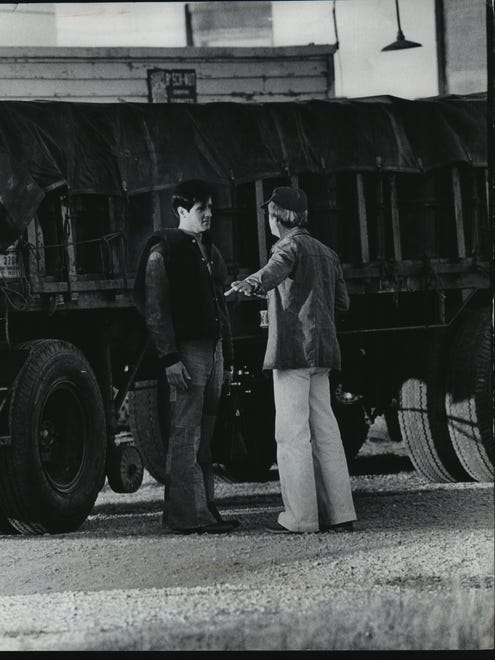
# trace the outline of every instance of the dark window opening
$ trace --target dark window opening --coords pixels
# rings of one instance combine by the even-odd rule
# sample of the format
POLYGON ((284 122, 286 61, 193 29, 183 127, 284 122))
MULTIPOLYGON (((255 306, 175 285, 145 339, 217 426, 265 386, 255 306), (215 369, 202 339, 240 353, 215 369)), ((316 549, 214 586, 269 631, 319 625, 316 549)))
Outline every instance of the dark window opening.
POLYGON ((154 230, 153 223, 153 206, 152 193, 144 193, 129 196, 126 212, 126 231, 127 257, 130 271, 135 272, 138 264, 139 258, 146 242, 154 230))
POLYGON ((313 236, 339 253, 339 214, 340 210, 337 205, 337 196, 336 179, 335 175, 304 174, 299 177, 299 186, 306 192, 308 199, 308 229, 313 236))
POLYGON ((44 267, 46 276, 55 280, 62 280, 67 277, 66 258, 63 243, 63 221, 59 195, 55 193, 48 193, 41 203, 37 213, 37 220, 42 233, 43 248, 40 245, 37 250, 42 249, 44 254, 42 256, 38 251, 37 259, 39 265, 42 257, 44 257, 44 267))
POLYGON ((69 205, 71 221, 71 233, 67 240, 74 245, 76 269, 77 275, 105 275, 110 276, 112 271, 112 262, 109 247, 101 237, 110 234, 109 218, 108 197, 96 195, 92 196, 76 196, 69 198, 69 205))

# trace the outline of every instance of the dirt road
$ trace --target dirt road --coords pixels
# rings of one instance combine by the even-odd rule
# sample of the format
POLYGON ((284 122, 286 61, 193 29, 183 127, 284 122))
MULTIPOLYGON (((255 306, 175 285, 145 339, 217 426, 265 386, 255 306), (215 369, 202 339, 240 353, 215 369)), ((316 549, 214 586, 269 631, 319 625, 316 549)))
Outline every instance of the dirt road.
POLYGON ((401 454, 384 459, 365 455, 354 471, 371 473, 384 464, 390 474, 354 474, 352 484, 359 521, 355 533, 275 536, 263 531, 263 525, 273 520, 282 507, 278 480, 255 484, 232 484, 218 478, 217 493, 220 511, 241 518, 242 528, 226 536, 177 536, 160 530, 162 487, 148 476, 138 493, 119 496, 104 488, 92 515, 77 533, 42 537, 0 536, 0 650, 23 650, 344 649, 476 649, 493 647, 493 490, 490 484, 426 484, 411 469, 401 454))

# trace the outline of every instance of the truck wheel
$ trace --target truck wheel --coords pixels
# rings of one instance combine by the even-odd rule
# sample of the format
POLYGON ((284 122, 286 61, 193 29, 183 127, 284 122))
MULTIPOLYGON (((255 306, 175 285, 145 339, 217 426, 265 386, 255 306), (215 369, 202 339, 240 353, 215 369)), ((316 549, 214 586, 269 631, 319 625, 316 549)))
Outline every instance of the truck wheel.
POLYGON ((477 482, 493 482, 494 474, 494 449, 491 428, 491 367, 490 352, 491 340, 490 313, 487 308, 470 310, 455 335, 451 350, 451 358, 447 375, 447 384, 445 400, 448 416, 448 427, 453 445, 459 459, 465 469, 477 482))
POLYGON ((432 336, 428 341, 416 348, 417 357, 415 367, 415 374, 404 382, 400 390, 398 415, 402 437, 407 447, 412 462, 417 471, 427 480, 433 482, 451 482, 471 480, 459 461, 452 446, 448 430, 444 399, 443 365, 442 344, 438 337, 432 336))
POLYGON ((347 461, 349 464, 355 459, 366 439, 369 431, 369 426, 366 420, 365 410, 360 403, 352 404, 353 405, 340 403, 332 396, 332 407, 339 427, 347 461))
POLYGON ((142 457, 144 465, 152 477, 161 484, 165 484, 167 442, 169 433, 168 410, 168 388, 165 382, 160 382, 157 386, 156 381, 138 381, 135 389, 128 394, 129 408, 129 422, 132 435, 142 457), (160 400, 161 406, 157 405, 160 400))
POLYGON ((384 417, 387 429, 387 432, 390 440, 394 442, 401 442, 402 438, 397 409, 389 407, 384 413, 384 417))
POLYGON ((213 461, 223 463, 228 474, 238 481, 266 481, 270 469, 276 458, 276 445, 274 437, 275 416, 273 402, 269 395, 273 396, 270 382, 261 381, 252 385, 249 392, 242 392, 233 386, 229 396, 224 392, 220 402, 212 445, 213 461))
POLYGON ((139 450, 134 446, 127 444, 122 444, 111 448, 107 457, 107 468, 106 466, 109 487, 116 493, 132 493, 137 491, 142 484, 143 476, 143 462, 139 450))
POLYGON ((99 386, 87 360, 77 348, 67 342, 56 340, 43 340, 19 347, 30 351, 13 384, 9 415, 11 446, 3 449, 0 467, 0 495, 1 507, 9 523, 20 532, 38 534, 74 531, 83 523, 93 508, 104 475, 106 443, 104 410, 99 386))
POLYGON ((477 364, 478 364, 476 384, 476 406, 479 428, 482 441, 492 467, 495 462, 495 440, 493 431, 492 386, 492 330, 488 311, 487 309, 484 324, 484 331, 478 346, 477 364))

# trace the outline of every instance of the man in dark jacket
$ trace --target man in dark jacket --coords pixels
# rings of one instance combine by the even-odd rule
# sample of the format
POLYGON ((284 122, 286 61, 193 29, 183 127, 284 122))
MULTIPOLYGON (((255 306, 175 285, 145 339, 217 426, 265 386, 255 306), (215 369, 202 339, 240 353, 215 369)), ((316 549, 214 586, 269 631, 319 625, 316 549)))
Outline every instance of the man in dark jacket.
POLYGON ((147 328, 157 354, 160 368, 165 370, 170 389, 170 431, 167 453, 167 481, 165 499, 169 526, 177 533, 226 533, 237 527, 238 521, 223 521, 213 501, 214 489, 210 444, 223 381, 231 379, 233 362, 230 324, 224 297, 227 273, 225 264, 219 251, 212 243, 209 233, 212 215, 212 191, 203 181, 187 181, 178 185, 172 198, 173 208, 179 219, 178 229, 166 229, 159 232, 147 258, 145 274, 144 312, 147 328))
POLYGON ((335 312, 347 312, 349 300, 339 260, 335 252, 311 236, 305 226, 307 222, 307 199, 303 190, 285 187, 275 189, 267 202, 271 232, 279 238, 266 265, 243 281, 233 282, 231 290, 248 295, 268 294, 268 341, 263 368, 272 370, 276 411, 277 460, 285 509, 279 516, 276 524, 266 529, 273 532, 311 532, 333 529, 337 531, 352 530, 352 521, 356 519, 347 464, 340 433, 330 402, 329 370, 340 370, 341 360, 335 325, 335 312))

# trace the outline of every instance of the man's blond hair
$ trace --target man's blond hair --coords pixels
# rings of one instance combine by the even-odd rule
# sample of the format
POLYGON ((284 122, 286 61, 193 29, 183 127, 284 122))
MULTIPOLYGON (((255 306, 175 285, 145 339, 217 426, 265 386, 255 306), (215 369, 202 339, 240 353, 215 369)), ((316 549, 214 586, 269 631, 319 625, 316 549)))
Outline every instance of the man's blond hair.
POLYGON ((306 209, 303 213, 298 213, 292 210, 282 208, 273 202, 269 202, 269 212, 282 224, 288 227, 302 227, 308 224, 308 212, 306 209))

